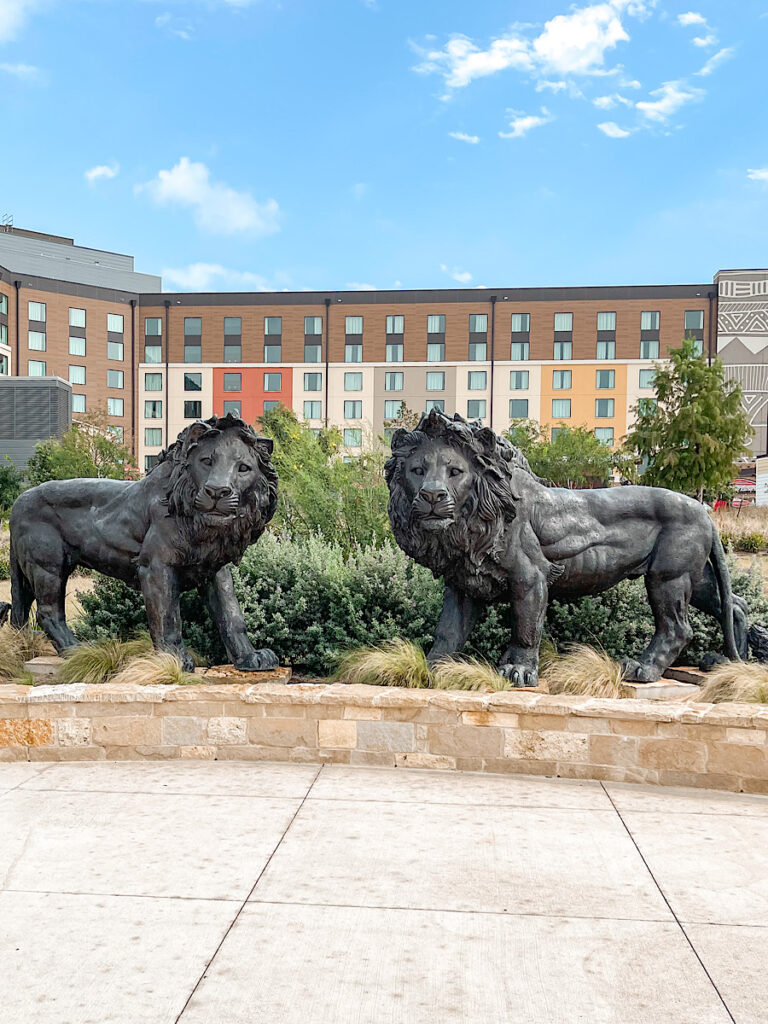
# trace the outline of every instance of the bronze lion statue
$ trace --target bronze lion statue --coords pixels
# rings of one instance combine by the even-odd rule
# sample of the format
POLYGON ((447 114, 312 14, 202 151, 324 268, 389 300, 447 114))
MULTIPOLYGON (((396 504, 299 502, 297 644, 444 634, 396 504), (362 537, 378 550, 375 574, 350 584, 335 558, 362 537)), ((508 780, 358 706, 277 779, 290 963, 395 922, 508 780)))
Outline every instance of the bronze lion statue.
MULTIPOLYGON (((240 670, 255 671, 276 668, 278 661, 272 650, 255 650, 247 635, 245 622, 235 594, 229 563, 238 563, 247 547, 259 539, 274 514, 277 502, 277 475, 271 461, 272 441, 261 437, 243 420, 230 415, 192 423, 160 457, 158 463, 142 480, 80 479, 46 482, 23 493, 14 504, 10 518, 11 624, 18 629, 26 624, 32 602, 37 600, 37 620, 59 653, 78 644, 65 619, 66 581, 76 566, 85 566, 140 588, 144 598, 151 637, 156 648, 176 654, 188 671, 195 666, 182 642, 179 600, 182 590, 203 589, 229 658, 240 670)), ((8 605, 0 606, 0 623, 8 614, 8 605)))
POLYGON ((644 653, 623 663, 625 679, 641 682, 657 681, 690 641, 689 604, 708 613, 721 622, 727 656, 735 660, 747 654, 746 603, 733 595, 721 540, 704 507, 691 498, 665 489, 637 486, 584 490, 554 488, 533 474, 523 454, 506 439, 475 422, 430 411, 414 430, 396 429, 391 441, 392 455, 385 467, 390 494, 389 515, 397 542, 405 552, 445 581, 444 604, 428 659, 431 664, 460 650, 484 606, 495 601, 509 602, 512 609, 511 641, 498 670, 517 685, 537 685, 540 640, 549 598, 568 600, 605 591, 623 579, 644 578, 656 630, 644 653))

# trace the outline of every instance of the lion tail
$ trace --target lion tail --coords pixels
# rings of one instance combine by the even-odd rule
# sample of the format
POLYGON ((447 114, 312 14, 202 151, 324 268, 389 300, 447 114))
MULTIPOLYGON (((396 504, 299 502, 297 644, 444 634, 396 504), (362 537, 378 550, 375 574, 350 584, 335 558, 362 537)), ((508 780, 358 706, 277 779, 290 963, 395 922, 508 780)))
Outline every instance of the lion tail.
POLYGON ((728 658, 734 661, 741 661, 737 646, 734 630, 734 605, 730 577, 723 546, 717 530, 713 525, 713 540, 709 558, 716 578, 721 601, 721 623, 725 644, 725 650, 728 658))
POLYGON ((22 570, 12 542, 11 544, 10 557, 11 591, 11 602, 10 621, 12 626, 17 629, 21 629, 28 623, 30 610, 35 597, 33 588, 22 570))

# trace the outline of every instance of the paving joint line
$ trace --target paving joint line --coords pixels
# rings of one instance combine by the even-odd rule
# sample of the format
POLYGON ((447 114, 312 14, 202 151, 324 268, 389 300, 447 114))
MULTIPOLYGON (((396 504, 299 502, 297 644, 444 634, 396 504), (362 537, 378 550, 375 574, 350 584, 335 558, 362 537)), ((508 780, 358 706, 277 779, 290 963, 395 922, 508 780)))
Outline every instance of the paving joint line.
POLYGON ((252 895, 302 808, 303 807, 312 788, 322 772, 324 765, 320 764, 318 769, 307 790, 283 832, 274 847, 245 898, 240 904, 239 908, 202 972, 196 983, 192 989, 174 1023, 178 1024, 219 952, 249 901, 252 895))
POLYGON ((726 1002, 720 990, 715 982, 674 909, 655 876, 639 845, 605 786, 601 783, 602 787, 612 804, 627 834, 646 868, 658 891, 668 908, 687 943, 733 1024, 736 1024, 736 1020, 726 1002))
MULTIPOLYGON (((24 779, 20 782, 1 793, 0 794, 0 798, 19 789, 32 779, 24 779)), ((51 762, 40 769, 32 778, 38 777, 42 775, 53 767, 55 762, 51 762)), ((28 760, 24 762, 8 762, 9 764, 14 763, 34 764, 39 762, 32 762, 28 760)))

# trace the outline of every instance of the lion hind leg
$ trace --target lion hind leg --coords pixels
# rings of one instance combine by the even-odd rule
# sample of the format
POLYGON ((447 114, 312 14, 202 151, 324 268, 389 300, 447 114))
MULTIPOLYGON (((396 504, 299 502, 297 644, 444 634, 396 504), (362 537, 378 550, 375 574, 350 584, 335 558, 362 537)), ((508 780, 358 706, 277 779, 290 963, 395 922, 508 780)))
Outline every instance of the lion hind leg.
POLYGON ((11 592, 10 621, 11 626, 16 629, 23 629, 28 623, 30 610, 35 598, 33 587, 23 572, 12 542, 10 554, 11 592))
POLYGON ((37 618, 38 624, 50 639, 57 652, 61 653, 66 650, 77 645, 77 640, 67 625, 65 611, 66 588, 69 571, 62 565, 58 570, 51 568, 36 568, 33 577, 33 585, 37 603, 37 618))
POLYGON ((624 676, 627 680, 639 682, 653 682, 658 680, 690 642, 693 634, 688 618, 688 611, 692 588, 690 578, 687 574, 670 579, 663 579, 653 576, 646 576, 646 588, 655 624, 655 632, 648 646, 637 659, 628 659, 623 662, 624 676))
MULTIPOLYGON (((718 623, 722 623, 722 604, 718 584, 712 567, 709 562, 702 577, 694 586, 691 598, 691 605, 716 619, 718 623)), ((739 595, 733 595, 733 614, 734 636, 738 652, 742 659, 746 660, 748 653, 748 640, 747 636, 749 627, 746 603, 739 595)))

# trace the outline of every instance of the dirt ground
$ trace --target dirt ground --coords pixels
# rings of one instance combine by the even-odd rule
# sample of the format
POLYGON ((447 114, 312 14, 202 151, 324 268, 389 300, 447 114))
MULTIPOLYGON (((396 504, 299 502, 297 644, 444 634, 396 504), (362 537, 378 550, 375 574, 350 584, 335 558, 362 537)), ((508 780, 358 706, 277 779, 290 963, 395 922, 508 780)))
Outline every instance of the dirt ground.
MULTIPOLYGON (((93 578, 87 577, 72 577, 68 584, 67 591, 66 612, 68 619, 73 620, 83 613, 77 596, 78 592, 90 593, 94 584, 93 578)), ((0 601, 10 601, 10 580, 0 580, 0 601)))

